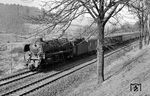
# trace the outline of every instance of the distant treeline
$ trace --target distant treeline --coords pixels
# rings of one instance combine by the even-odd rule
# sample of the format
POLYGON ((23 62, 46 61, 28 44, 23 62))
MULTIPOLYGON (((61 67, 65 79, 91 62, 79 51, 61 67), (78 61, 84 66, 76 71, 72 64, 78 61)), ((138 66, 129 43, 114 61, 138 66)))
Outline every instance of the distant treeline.
POLYGON ((20 5, 12 4, 13 5, 8 4, 4 4, 0 3, 0 32, 13 33, 20 34, 27 33, 25 32, 29 30, 28 29, 26 25, 25 27, 25 23, 31 23, 25 19, 26 17, 31 16, 36 16, 40 14, 41 13, 40 9, 33 7, 29 7, 20 5))

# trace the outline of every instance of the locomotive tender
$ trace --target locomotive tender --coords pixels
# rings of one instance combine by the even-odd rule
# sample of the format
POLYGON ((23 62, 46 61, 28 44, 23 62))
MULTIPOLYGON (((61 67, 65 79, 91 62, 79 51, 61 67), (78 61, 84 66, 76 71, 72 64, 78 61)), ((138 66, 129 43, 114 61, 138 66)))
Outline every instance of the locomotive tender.
MULTIPOLYGON (((68 58, 72 58, 76 56, 83 55, 81 54, 89 53, 94 51, 96 52, 97 45, 97 41, 96 38, 91 38, 87 41, 86 42, 84 38, 73 40, 75 41, 70 41, 66 38, 56 39, 45 41, 42 40, 42 38, 38 38, 33 42, 24 46, 24 55, 26 62, 27 67, 31 70, 33 70, 31 71, 39 69, 44 65, 49 64, 62 61, 68 58)), ((139 33, 137 32, 133 32, 135 33, 130 33, 122 34, 112 35, 105 37, 104 43, 104 47, 105 47, 109 46, 114 45, 117 43, 122 43, 123 41, 127 41, 133 39, 135 39, 139 37, 139 33)))

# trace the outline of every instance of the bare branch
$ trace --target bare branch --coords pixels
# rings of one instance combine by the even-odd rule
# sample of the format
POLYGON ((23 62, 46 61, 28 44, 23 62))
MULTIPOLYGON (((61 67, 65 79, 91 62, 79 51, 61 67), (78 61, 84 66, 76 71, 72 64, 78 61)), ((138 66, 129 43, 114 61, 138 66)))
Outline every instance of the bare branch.
POLYGON ((119 4, 116 4, 109 14, 107 15, 109 16, 105 17, 104 24, 104 26, 107 22, 112 16, 116 10, 119 4))
POLYGON ((94 16, 93 12, 90 9, 86 4, 87 2, 84 2, 82 0, 76 0, 79 1, 87 10, 91 16, 96 20, 96 17, 97 15, 95 14, 94 16), (95 15, 96 15, 96 16, 95 15))

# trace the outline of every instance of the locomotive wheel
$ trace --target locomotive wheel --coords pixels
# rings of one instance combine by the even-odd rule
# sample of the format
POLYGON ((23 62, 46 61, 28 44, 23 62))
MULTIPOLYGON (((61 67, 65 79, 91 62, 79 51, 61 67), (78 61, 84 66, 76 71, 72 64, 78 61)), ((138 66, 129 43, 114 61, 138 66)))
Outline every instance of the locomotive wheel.
POLYGON ((44 60, 31 60, 31 63, 30 61, 31 65, 30 63, 28 67, 31 71, 40 71, 42 69, 43 63, 42 65, 43 61, 44 60))
POLYGON ((35 71, 37 68, 35 65, 35 61, 33 60, 31 60, 28 65, 28 67, 31 71, 35 71))
POLYGON ((32 71, 35 71, 36 69, 33 65, 29 65, 29 69, 32 71))
POLYGON ((42 67, 43 69, 44 63, 45 65, 43 58, 40 63, 36 69, 37 71, 41 71, 42 67))

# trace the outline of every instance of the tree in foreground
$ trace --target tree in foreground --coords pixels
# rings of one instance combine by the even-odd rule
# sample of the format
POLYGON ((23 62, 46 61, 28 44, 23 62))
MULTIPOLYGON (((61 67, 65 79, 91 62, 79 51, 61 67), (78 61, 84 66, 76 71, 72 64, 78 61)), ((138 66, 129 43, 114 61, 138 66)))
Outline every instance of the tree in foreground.
POLYGON ((150 41, 150 0, 142 0, 144 1, 144 5, 146 9, 147 17, 147 27, 148 35, 147 33, 148 37, 148 43, 147 41, 148 45, 150 41))
POLYGON ((129 10, 130 12, 136 15, 139 21, 139 25, 140 29, 139 27, 140 34, 139 47, 139 49, 142 49, 143 44, 142 43, 144 39, 145 43, 145 45, 148 41, 147 42, 147 37, 149 33, 147 29, 149 26, 147 20, 148 22, 148 9, 147 9, 145 4, 145 0, 131 0, 128 4, 129 10))
MULTIPOLYGON (((115 16, 118 12, 122 10, 124 6, 128 3, 129 0, 50 0, 42 3, 44 3, 43 7, 47 10, 43 10, 43 16, 40 16, 40 19, 34 18, 35 22, 37 19, 42 25, 42 23, 47 24, 47 28, 49 28, 52 30, 58 27, 63 30, 63 34, 67 29, 70 25, 71 25, 72 21, 80 16, 85 15, 90 15, 93 19, 93 21, 91 25, 89 26, 92 26, 92 24, 97 24, 97 29, 99 30, 95 31, 97 35, 97 72, 98 82, 99 84, 103 82, 104 80, 104 52, 103 48, 104 44, 104 29, 106 24, 109 20, 110 18, 115 16)), ((94 32, 91 32, 91 36, 93 33, 94 32)), ((33 21, 33 18, 32 19, 33 21)))

